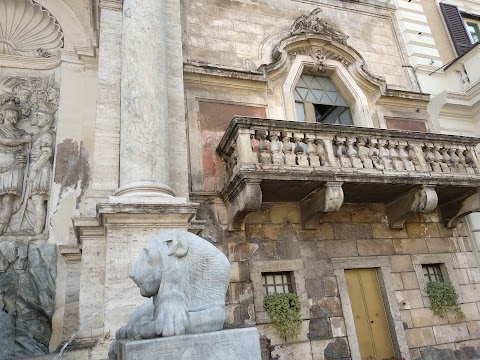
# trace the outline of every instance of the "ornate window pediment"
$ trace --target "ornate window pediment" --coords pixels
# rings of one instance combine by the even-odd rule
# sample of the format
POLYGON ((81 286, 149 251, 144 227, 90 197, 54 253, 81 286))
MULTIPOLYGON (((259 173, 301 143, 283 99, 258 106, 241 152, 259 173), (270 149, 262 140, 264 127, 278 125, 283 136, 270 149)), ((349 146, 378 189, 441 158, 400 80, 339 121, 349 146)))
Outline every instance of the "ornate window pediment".
POLYGON ((299 17, 294 23, 289 31, 290 35, 296 35, 304 33, 316 33, 326 35, 331 37, 336 41, 340 43, 345 44, 348 36, 339 31, 329 24, 318 15, 322 9, 316 8, 308 16, 304 15, 299 17))
POLYGON ((0 36, 0 54, 14 56, 37 58, 48 58, 56 56, 63 45, 63 34, 60 26, 55 18, 44 8, 31 0, 0 0, 0 36))

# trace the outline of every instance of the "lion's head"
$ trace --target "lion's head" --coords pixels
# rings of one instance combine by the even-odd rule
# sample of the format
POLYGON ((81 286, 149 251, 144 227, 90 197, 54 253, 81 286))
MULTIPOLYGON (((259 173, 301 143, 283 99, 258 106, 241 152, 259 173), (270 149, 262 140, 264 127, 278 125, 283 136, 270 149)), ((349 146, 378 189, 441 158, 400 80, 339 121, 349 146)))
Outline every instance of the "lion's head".
POLYGON ((142 296, 147 297, 155 296, 159 291, 163 275, 165 271, 174 270, 170 268, 175 265, 177 259, 182 258, 188 253, 188 240, 180 233, 171 233, 165 232, 148 243, 143 249, 138 259, 134 265, 129 275, 139 288, 142 296))

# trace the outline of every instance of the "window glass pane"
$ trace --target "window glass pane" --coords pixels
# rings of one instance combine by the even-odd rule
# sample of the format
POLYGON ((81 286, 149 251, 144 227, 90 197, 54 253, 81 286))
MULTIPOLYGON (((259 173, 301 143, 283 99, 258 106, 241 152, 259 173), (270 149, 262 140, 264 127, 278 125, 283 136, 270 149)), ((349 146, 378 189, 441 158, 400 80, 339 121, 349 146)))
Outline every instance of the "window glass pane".
POLYGON ((302 103, 296 102, 295 104, 297 116, 297 121, 305 122, 305 115, 304 104, 302 103))
POLYGON ((277 285, 276 288, 276 292, 279 293, 283 293, 285 292, 284 289, 283 285, 277 285))
POLYGON ((304 100, 305 102, 308 93, 309 91, 308 89, 298 88, 297 90, 303 101, 304 100))
POLYGON ((473 21, 466 21, 468 32, 470 33, 473 43, 475 43, 479 41, 480 39, 480 24, 473 21))
POLYGON ((303 100, 299 94, 298 91, 298 87, 294 92, 294 97, 295 101, 303 101, 303 100))
POLYGON ((315 118, 316 122, 327 123, 332 124, 339 123, 351 125, 353 123, 350 111, 348 109, 348 103, 338 91, 333 83, 329 78, 318 76, 307 75, 303 74, 300 78, 297 84, 294 94, 297 117, 297 121, 306 121, 306 115, 305 106, 301 106, 302 102, 313 104, 315 109, 315 118))
POLYGON ((304 80, 306 85, 310 88, 311 84, 313 80, 313 76, 307 75, 302 75, 303 79, 304 80))
POLYGON ((269 275, 267 276, 266 277, 266 283, 269 284, 274 284, 274 277, 270 275, 269 275))

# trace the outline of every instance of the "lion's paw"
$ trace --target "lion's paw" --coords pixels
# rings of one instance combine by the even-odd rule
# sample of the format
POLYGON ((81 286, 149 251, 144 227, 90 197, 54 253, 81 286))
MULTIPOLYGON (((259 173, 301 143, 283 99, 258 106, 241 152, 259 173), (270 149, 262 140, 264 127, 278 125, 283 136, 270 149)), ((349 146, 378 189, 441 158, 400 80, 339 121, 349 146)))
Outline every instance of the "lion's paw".
POLYGON ((186 330, 188 326, 188 317, 187 312, 184 306, 169 304, 172 306, 165 306, 160 313, 156 321, 156 331, 158 335, 167 336, 180 335, 185 334, 186 330))

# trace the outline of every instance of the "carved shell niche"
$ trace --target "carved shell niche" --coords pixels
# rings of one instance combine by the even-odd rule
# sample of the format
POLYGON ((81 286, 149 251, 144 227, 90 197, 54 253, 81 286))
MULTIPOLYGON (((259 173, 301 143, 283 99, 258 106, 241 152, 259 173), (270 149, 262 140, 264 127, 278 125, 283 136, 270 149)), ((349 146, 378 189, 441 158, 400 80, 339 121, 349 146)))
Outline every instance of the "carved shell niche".
POLYGON ((50 57, 56 55, 63 46, 63 35, 60 27, 55 18, 46 9, 30 0, 0 0, 0 54, 33 57, 50 57))

